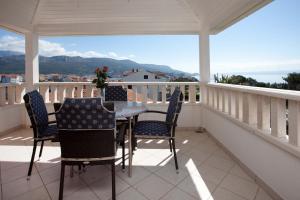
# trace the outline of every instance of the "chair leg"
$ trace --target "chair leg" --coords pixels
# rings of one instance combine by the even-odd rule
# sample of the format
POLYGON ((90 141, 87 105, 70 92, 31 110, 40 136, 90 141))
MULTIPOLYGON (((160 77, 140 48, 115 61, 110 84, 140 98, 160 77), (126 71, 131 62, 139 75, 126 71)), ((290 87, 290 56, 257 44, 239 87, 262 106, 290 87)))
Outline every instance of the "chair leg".
POLYGON ((115 185, 115 162, 113 159, 111 166, 112 181, 112 200, 116 200, 116 196, 115 185))
POLYGON ((124 139, 125 139, 124 137, 122 144, 122 168, 124 171, 125 167, 125 144, 124 139))
POLYGON ((175 143, 175 139, 171 139, 171 141, 173 149, 175 164, 175 166, 178 174, 178 165, 176 152, 175 143))
POLYGON ((43 148, 44 144, 44 141, 42 141, 41 144, 39 155, 39 159, 42 155, 43 148))
POLYGON ((62 200, 63 198, 63 194, 64 180, 65 168, 65 164, 62 163, 61 166, 61 172, 60 181, 59 196, 59 200, 62 200))
POLYGON ((169 140, 169 145, 170 151, 172 154, 172 142, 170 138, 169 140))
POLYGON ((28 181, 31 175, 33 165, 35 156, 36 149, 37 145, 37 141, 34 141, 32 154, 30 163, 27 177, 28 181))

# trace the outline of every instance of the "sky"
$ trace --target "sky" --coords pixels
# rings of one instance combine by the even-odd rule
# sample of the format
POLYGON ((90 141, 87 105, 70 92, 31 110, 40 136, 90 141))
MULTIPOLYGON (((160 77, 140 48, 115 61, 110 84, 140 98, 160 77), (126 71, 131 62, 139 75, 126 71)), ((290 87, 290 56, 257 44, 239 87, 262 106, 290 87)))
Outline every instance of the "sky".
MULTIPOLYGON (((210 36, 211 73, 224 73, 229 72, 236 73, 240 72, 281 71, 300 71, 300 0, 275 0, 275 1, 218 34, 210 36)), ((46 56, 67 55, 71 56, 94 57, 108 57, 116 59, 129 59, 139 63, 158 64, 168 65, 175 69, 193 73, 199 72, 199 44, 197 35, 189 35, 179 36, 171 35, 167 36, 156 35, 152 36, 90 36, 48 37, 40 37, 40 54, 46 56)), ((24 52, 24 37, 20 35, 0 29, 0 50, 11 50, 24 52)))

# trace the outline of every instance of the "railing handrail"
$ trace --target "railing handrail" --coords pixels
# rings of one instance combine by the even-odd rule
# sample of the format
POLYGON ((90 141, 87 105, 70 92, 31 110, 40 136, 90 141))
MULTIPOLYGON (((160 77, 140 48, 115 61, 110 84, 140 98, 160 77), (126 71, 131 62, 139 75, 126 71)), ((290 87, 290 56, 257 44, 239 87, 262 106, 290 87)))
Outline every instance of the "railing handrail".
POLYGON ((286 90, 282 89, 266 88, 250 86, 238 85, 231 84, 215 83, 207 83, 207 86, 218 88, 222 88, 234 91, 243 92, 254 94, 278 98, 291 100, 300 101, 300 91, 286 90))
MULTIPOLYGON (((142 86, 147 85, 199 85, 199 82, 108 82, 109 85, 133 85, 137 86, 138 85, 142 86)), ((40 82, 35 84, 36 85, 42 86, 43 85, 94 85, 93 83, 89 82, 40 82)))
POLYGON ((5 87, 18 86, 25 84, 23 83, 0 83, 0 87, 5 87))

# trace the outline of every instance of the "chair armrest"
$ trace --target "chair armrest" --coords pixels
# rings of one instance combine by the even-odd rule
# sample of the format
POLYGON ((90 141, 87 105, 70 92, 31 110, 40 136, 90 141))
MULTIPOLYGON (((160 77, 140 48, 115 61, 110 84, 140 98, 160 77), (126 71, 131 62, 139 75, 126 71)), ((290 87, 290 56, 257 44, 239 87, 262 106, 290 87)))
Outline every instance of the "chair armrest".
POLYGON ((48 115, 53 115, 57 113, 55 112, 51 112, 53 113, 48 113, 48 115))
MULTIPOLYGON (((58 122, 55 121, 50 121, 46 124, 50 125, 48 124, 54 124, 58 122)), ((39 128, 40 127, 44 127, 41 125, 36 125, 35 127, 39 128)), ((30 127, 31 128, 33 128, 32 124, 30 127)))
POLYGON ((154 110, 148 110, 144 113, 156 113, 163 114, 167 114, 167 112, 154 110))
POLYGON ((55 120, 53 121, 49 121, 48 124, 52 124, 57 123, 55 120))

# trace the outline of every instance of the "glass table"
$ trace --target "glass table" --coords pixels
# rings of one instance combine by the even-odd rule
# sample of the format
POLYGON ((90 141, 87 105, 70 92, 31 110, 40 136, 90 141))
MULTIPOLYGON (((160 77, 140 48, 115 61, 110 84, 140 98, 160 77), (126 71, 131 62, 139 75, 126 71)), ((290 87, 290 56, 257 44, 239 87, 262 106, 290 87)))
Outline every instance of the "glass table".
POLYGON ((142 113, 147 111, 147 108, 144 103, 133 102, 125 101, 114 101, 114 110, 116 114, 116 119, 125 119, 125 117, 128 121, 129 126, 128 142, 129 157, 128 162, 129 160, 128 169, 128 176, 131 177, 132 173, 132 150, 133 152, 132 145, 132 118, 142 113))

